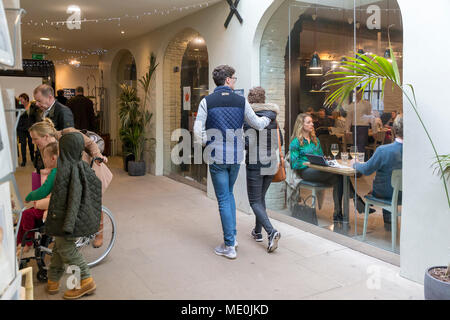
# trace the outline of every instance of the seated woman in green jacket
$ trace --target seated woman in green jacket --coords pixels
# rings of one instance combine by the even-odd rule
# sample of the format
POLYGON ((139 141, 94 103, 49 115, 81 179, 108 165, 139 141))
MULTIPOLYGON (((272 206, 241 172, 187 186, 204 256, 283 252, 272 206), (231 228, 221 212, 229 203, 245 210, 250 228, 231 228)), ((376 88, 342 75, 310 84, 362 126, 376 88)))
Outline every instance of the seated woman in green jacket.
POLYGON ((343 221, 342 208, 343 182, 342 176, 309 168, 302 163, 309 162, 305 154, 323 155, 323 151, 321 147, 319 139, 315 136, 313 120, 310 114, 299 114, 294 127, 293 134, 289 148, 290 152, 291 165, 292 169, 297 170, 302 179, 313 182, 320 182, 329 184, 334 186, 333 187, 334 212, 333 217, 334 221, 343 221))

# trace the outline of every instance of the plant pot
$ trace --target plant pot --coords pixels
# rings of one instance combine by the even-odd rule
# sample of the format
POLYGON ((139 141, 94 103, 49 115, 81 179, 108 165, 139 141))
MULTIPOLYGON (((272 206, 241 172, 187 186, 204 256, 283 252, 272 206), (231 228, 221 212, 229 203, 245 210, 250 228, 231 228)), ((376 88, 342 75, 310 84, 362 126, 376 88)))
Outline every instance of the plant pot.
POLYGON ((144 176, 146 173, 146 165, 145 161, 129 161, 128 164, 128 174, 131 176, 144 176))
POLYGON ((424 283, 424 292, 425 300, 450 300, 450 282, 445 282, 437 279, 433 277, 430 273, 430 271, 436 268, 442 268, 446 269, 446 266, 436 266, 428 269, 425 274, 424 283))
POLYGON ((135 156, 132 154, 130 154, 126 156, 123 156, 123 160, 124 170, 127 171, 128 171, 128 165, 129 161, 133 161, 135 160, 135 156))

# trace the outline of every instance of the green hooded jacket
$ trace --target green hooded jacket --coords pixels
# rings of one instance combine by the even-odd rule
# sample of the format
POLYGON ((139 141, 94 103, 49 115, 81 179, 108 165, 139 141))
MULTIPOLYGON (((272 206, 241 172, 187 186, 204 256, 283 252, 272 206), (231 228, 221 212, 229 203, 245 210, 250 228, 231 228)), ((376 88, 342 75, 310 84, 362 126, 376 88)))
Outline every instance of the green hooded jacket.
POLYGON ((84 149, 84 141, 82 135, 76 132, 72 132, 63 135, 59 141, 59 153, 56 176, 52 193, 50 200, 48 214, 45 226, 46 233, 51 236, 74 237, 89 236, 98 232, 100 224, 102 196, 101 189, 101 182, 86 162, 82 161, 82 152, 84 149))

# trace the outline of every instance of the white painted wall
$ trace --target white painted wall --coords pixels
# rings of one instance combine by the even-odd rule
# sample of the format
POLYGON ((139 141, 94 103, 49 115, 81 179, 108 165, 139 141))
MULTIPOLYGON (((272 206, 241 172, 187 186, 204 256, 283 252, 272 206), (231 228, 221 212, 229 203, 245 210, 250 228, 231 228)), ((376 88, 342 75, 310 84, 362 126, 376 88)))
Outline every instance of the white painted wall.
POLYGON ((67 88, 72 88, 74 89, 78 86, 82 86, 84 89, 84 95, 88 95, 93 95, 93 89, 95 85, 98 86, 100 85, 99 73, 99 69, 91 69, 79 67, 79 68, 70 65, 57 64, 55 67, 55 75, 56 79, 55 86, 56 90, 67 88), (87 92, 87 88, 88 78, 89 76, 89 94, 87 92), (93 76, 95 77, 95 82, 93 77, 93 76))
MULTIPOLYGON (((403 165, 403 179, 404 197, 402 217, 400 251, 401 275, 412 280, 423 283, 424 272, 429 267, 435 265, 447 265, 450 261, 450 211, 447 202, 442 181, 435 175, 430 167, 434 155, 432 149, 416 116, 405 98, 404 111, 405 139, 403 165)), ((450 28, 450 0, 437 0, 427 3, 420 0, 398 0, 402 11, 404 30, 404 82, 414 84, 421 115, 430 132, 439 154, 450 154, 450 131, 449 127, 450 113, 448 93, 448 76, 450 72, 449 54, 450 50, 449 32, 450 28)))
MULTIPOLYGON (((114 90, 114 80, 117 76, 111 72, 116 54, 123 49, 128 49, 135 57, 137 68, 137 77, 139 78, 143 75, 148 64, 150 53, 155 51, 157 62, 161 64, 156 73, 155 103, 151 107, 155 119, 154 126, 154 135, 156 139, 156 161, 154 171, 156 175, 163 175, 163 61, 165 50, 172 39, 180 32, 186 28, 191 28, 199 32, 201 36, 205 39, 209 55, 210 71, 220 64, 229 64, 237 70, 236 75, 238 79, 236 89, 244 88, 246 95, 249 89, 258 82, 259 65, 255 66, 254 61, 259 61, 259 52, 253 50, 254 37, 262 16, 273 0, 247 0, 239 3, 238 9, 245 22, 241 25, 234 16, 226 30, 224 23, 230 11, 228 4, 224 1, 138 38, 110 51, 101 60, 100 66, 104 71, 104 79, 110 79, 109 87, 111 92, 110 97, 111 111, 114 115, 117 96, 114 90)), ((236 202, 239 209, 250 213, 245 184, 245 174, 241 171, 235 188, 236 202)), ((209 87, 211 91, 216 86, 210 76, 209 87)), ((208 188, 208 195, 212 197, 214 192, 212 188, 208 188)), ((117 132, 111 131, 112 137, 116 136, 117 132)), ((118 128, 113 123, 110 128, 118 128)), ((112 121, 116 121, 113 116, 112 121)))
POLYGON ((25 93, 29 96, 31 101, 33 98, 33 93, 34 89, 42 83, 42 77, 20 77, 0 76, 0 86, 5 89, 15 89, 15 95, 17 98, 20 94, 25 93))

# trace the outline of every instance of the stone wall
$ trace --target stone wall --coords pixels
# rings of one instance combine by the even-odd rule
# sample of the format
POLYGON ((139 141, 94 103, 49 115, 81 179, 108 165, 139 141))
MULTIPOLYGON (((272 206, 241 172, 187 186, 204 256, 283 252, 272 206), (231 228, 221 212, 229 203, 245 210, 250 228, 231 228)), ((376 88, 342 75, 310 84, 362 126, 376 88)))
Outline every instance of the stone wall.
POLYGON ((169 44, 165 52, 163 67, 164 68, 163 72, 164 104, 163 110, 164 114, 163 125, 164 149, 164 169, 163 173, 166 175, 177 172, 178 167, 171 162, 171 149, 178 143, 175 141, 171 141, 171 135, 174 130, 180 128, 181 120, 181 69, 182 59, 188 44, 191 40, 199 35, 199 33, 191 29, 186 29, 178 34, 169 44), (178 71, 174 72, 174 67, 178 67, 178 71))

